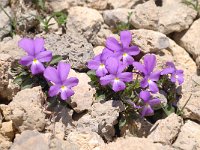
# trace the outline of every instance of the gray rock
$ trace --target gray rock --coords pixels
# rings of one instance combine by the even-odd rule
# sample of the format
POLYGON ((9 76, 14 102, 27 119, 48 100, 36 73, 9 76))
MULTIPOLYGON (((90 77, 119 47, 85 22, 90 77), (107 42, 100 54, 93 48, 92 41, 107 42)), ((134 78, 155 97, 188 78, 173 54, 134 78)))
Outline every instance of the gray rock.
POLYGON ((97 33, 98 33, 100 29, 102 24, 103 24, 103 18, 99 12, 97 10, 85 7, 73 7, 71 8, 70 8, 68 12, 69 12, 67 23, 67 28, 76 30, 82 34, 88 41, 92 40, 97 33), (75 16, 77 17, 74 17, 75 16))
POLYGON ((178 134, 180 131, 180 129, 183 124, 183 119, 175 114, 172 114, 167 117, 167 118, 160 120, 157 121, 153 126, 150 131, 150 133, 148 137, 148 139, 153 141, 155 143, 161 143, 166 145, 170 145, 175 140, 178 135, 178 134))
POLYGON ((103 12, 103 18, 106 24, 110 26, 116 27, 116 25, 119 25, 117 24, 124 22, 122 23, 127 23, 128 21, 128 17, 129 13, 133 11, 134 10, 122 8, 118 8, 118 9, 111 10, 107 10, 103 12))
POLYGON ((192 121, 188 120, 183 126, 181 129, 181 131, 178 136, 178 137, 175 142, 174 141, 173 147, 175 147, 179 149, 186 150, 196 150, 200 149, 200 125, 192 121))
POLYGON ((83 116, 79 119, 77 121, 75 124, 76 124, 76 129, 79 131, 90 131, 98 133, 98 134, 106 140, 108 141, 112 141, 114 137, 115 133, 114 124, 115 126, 118 122, 117 119, 119 115, 119 112, 123 111, 124 109, 123 105, 121 101, 116 101, 110 100, 103 103, 94 103, 92 107, 92 111, 90 113, 83 116))
POLYGON ((53 52, 53 55, 59 55, 63 56, 64 59, 71 64, 72 68, 74 68, 80 70, 85 69, 87 61, 89 61, 94 55, 93 51, 92 50, 93 48, 91 44, 89 44, 85 38, 76 32, 71 31, 67 31, 67 33, 60 36, 55 34, 51 34, 45 35, 45 47, 53 52))
POLYGON ((117 0, 108 0, 108 3, 109 7, 114 8, 112 9, 121 8, 133 8, 137 5, 145 2, 146 1, 148 0, 125 0, 121 1, 117 0))
POLYGON ((2 7, 6 7, 9 3, 9 0, 1 0, 0 3, 0 4, 2 7))
POLYGON ((31 89, 26 89, 19 92, 17 94, 13 99, 13 101, 7 106, 9 106, 12 113, 10 114, 10 118, 13 122, 15 128, 20 132, 24 131, 25 130, 34 130, 43 131, 46 123, 45 119, 45 115, 42 111, 42 104, 44 103, 45 97, 42 91, 41 87, 35 87, 31 89))
MULTIPOLYGON (((11 30, 11 26, 10 23, 11 23, 9 18, 5 13, 5 12, 0 9, 0 19, 1 17, 0 26, 0 41, 7 35, 9 34, 11 30)), ((3 9, 7 12, 8 15, 12 17, 11 12, 11 11, 10 7, 7 7, 3 9)))

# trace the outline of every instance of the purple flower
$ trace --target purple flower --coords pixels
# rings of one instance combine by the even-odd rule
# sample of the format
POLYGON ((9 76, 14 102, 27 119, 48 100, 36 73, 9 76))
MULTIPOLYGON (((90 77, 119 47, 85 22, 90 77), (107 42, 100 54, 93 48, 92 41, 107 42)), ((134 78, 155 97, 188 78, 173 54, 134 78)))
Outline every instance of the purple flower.
POLYGON ((150 91, 154 93, 158 92, 159 91, 156 83, 154 82, 157 81, 158 81, 160 76, 160 71, 153 72, 154 69, 156 64, 156 59, 155 55, 151 54, 148 54, 144 56, 144 65, 138 62, 134 62, 133 65, 135 68, 144 74, 144 77, 140 83, 140 84, 142 88, 145 88, 149 86, 150 91))
POLYGON ((105 85, 110 84, 112 85, 112 89, 116 92, 120 91, 125 89, 126 86, 124 82, 128 82, 132 81, 133 77, 133 74, 129 72, 123 72, 126 67, 125 65, 122 65, 122 61, 121 63, 117 58, 111 57, 106 61, 106 67, 108 71, 110 74, 100 78, 100 81, 101 85, 105 85))
POLYGON ((184 81, 184 79, 183 70, 177 70, 175 66, 172 62, 167 62, 166 64, 167 68, 164 69, 161 73, 161 75, 171 74, 171 78, 170 76, 171 81, 175 83, 177 80, 180 86, 184 81))
POLYGON ((136 46, 130 46, 132 40, 132 36, 130 31, 121 31, 120 34, 120 39, 121 43, 120 43, 114 38, 113 37, 109 37, 106 41, 106 47, 114 52, 116 57, 119 57, 117 58, 122 59, 123 63, 123 64, 130 65, 134 62, 134 60, 132 56, 138 55, 140 52, 139 48, 136 46))
POLYGON ((44 45, 44 40, 41 38, 35 38, 34 40, 27 38, 22 38, 24 39, 20 40, 18 44, 20 48, 21 48, 28 53, 28 55, 21 58, 20 62, 19 63, 24 66, 31 66, 31 71, 33 75, 37 74, 42 73, 45 69, 44 65, 41 63, 46 62, 47 62, 51 61, 52 57, 52 52, 50 51, 45 50, 44 45))
POLYGON ((49 92, 49 96, 52 97, 58 95, 59 93, 61 94, 61 98, 62 100, 66 100, 73 95, 74 95, 74 91, 71 88, 77 85, 78 83, 78 79, 76 77, 72 77, 67 79, 70 69, 70 64, 67 64, 63 62, 59 62, 59 63, 56 70, 54 67, 47 67, 44 72, 44 77, 53 84, 50 88, 48 94, 49 92))
POLYGON ((145 91, 141 91, 140 93, 140 97, 142 100, 144 104, 144 107, 143 105, 141 113, 143 117, 146 116, 152 115, 154 112, 154 110, 152 108, 153 106, 159 104, 160 102, 161 101, 157 98, 152 98, 151 94, 149 93, 151 92, 145 91))
POLYGON ((96 75, 100 77, 105 76, 108 72, 108 71, 105 66, 105 61, 106 63, 107 58, 113 54, 113 52, 109 50, 106 48, 105 48, 102 53, 94 57, 94 59, 88 62, 88 65, 87 65, 89 69, 94 70, 96 70, 96 75))

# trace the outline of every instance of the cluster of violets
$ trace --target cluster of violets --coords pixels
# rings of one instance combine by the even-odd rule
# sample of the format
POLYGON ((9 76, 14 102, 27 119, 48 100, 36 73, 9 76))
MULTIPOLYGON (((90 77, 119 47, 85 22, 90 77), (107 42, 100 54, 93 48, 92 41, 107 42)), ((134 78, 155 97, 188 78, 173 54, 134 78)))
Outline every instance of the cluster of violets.
POLYGON ((159 87, 158 89, 157 83, 162 75, 167 75, 173 83, 178 82, 180 86, 184 81, 183 74, 183 70, 177 70, 175 66, 172 62, 166 62, 166 66, 163 70, 155 71, 154 70, 156 66, 156 56, 153 54, 148 54, 144 55, 143 59, 143 63, 138 62, 134 60, 134 57, 138 55, 141 52, 137 46, 131 46, 132 36, 130 31, 120 31, 120 43, 115 38, 111 37, 107 38, 106 45, 101 54, 95 56, 92 60, 88 62, 88 68, 92 70, 96 71, 96 76, 100 77, 100 84, 103 86, 110 85, 114 92, 123 91, 126 87, 126 83, 134 80, 134 75, 136 74, 141 76, 140 86, 142 91, 139 93, 139 97, 142 102, 142 106, 138 106, 132 103, 134 107, 140 110, 142 116, 146 116, 154 114, 153 106, 160 104, 160 100, 153 95, 159 91, 159 87), (128 72, 126 69, 132 66, 134 72, 128 72))
POLYGON ((57 96, 55 95, 60 95, 60 96, 62 100, 66 100, 73 95, 74 95, 74 90, 70 89, 78 84, 78 79, 74 77, 67 78, 70 70, 70 64, 65 63, 61 61, 58 64, 56 68, 47 65, 52 59, 52 52, 44 48, 44 39, 42 38, 28 39, 30 38, 24 38, 20 40, 18 44, 20 48, 21 48, 28 54, 25 56, 23 56, 19 62, 21 65, 29 67, 32 74, 32 75, 36 75, 41 74, 45 77, 46 80, 52 84, 50 88, 48 93, 50 97, 57 96), (45 62, 46 64, 47 67, 45 67, 45 62))

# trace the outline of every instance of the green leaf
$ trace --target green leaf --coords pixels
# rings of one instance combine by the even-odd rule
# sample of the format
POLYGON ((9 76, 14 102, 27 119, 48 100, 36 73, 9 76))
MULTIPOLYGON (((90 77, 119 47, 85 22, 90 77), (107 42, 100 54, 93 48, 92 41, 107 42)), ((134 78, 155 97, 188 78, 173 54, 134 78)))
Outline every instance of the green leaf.
POLYGON ((164 109, 165 112, 167 116, 168 116, 173 113, 175 113, 175 108, 171 105, 167 105, 164 109))
POLYGON ((67 16, 65 13, 61 12, 54 12, 53 14, 54 18, 58 24, 59 25, 63 25, 65 22, 66 24, 67 16))
POLYGON ((61 61, 63 59, 62 56, 58 55, 54 55, 50 63, 48 64, 50 65, 54 65, 61 61))
POLYGON ((97 95, 96 98, 97 101, 100 101, 105 100, 106 96, 105 94, 100 94, 102 95, 97 95))
POLYGON ((126 125, 127 121, 124 117, 120 119, 119 122, 119 127, 120 129, 126 125))
POLYGON ((21 85, 21 90, 28 88, 32 88, 33 84, 32 77, 31 79, 29 75, 28 77, 26 77, 25 81, 24 79, 21 85))

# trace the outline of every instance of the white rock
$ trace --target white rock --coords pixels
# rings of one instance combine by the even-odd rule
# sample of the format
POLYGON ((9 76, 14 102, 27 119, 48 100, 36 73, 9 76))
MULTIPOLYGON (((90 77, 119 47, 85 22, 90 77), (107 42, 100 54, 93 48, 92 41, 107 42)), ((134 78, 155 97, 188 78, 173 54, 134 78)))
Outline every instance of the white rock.
POLYGON ((95 56, 101 54, 103 50, 105 47, 101 46, 98 46, 93 49, 95 56))
POLYGON ((91 110, 92 108, 91 106, 94 101, 94 95, 96 91, 89 83, 91 81, 88 75, 84 73, 78 73, 71 69, 69 76, 70 77, 77 77, 79 81, 78 85, 73 88, 73 89, 75 93, 71 98, 71 105, 76 112, 79 113, 85 110, 91 110))
POLYGON ((17 94, 13 99, 13 101, 8 105, 10 108, 12 113, 10 114, 10 118, 13 122, 15 128, 20 132, 24 131, 25 130, 34 130, 43 131, 46 123, 45 118, 45 114, 41 111, 43 111, 42 104, 44 103, 45 97, 42 91, 41 87, 35 87, 31 89, 26 89, 19 92, 17 94))
POLYGON ((132 8, 138 4, 141 3, 142 3, 146 0, 125 0, 121 1, 117 0, 108 0, 108 5, 112 8, 114 9, 119 8, 132 8))
POLYGON ((178 137, 174 143, 173 146, 177 148, 185 150, 189 150, 200 149, 200 125, 192 121, 188 120, 181 129, 181 132, 180 132, 178 137))
POLYGON ((69 9, 69 13, 67 22, 67 26, 68 28, 72 28, 76 30, 77 30, 83 34, 85 38, 89 41, 97 34, 100 29, 103 22, 103 19, 101 15, 97 10, 85 7, 80 7, 76 6, 78 7, 73 7, 69 9), (74 17, 75 16, 77 17, 74 17))
MULTIPOLYGON (((0 9, 0 19, 1 17, 0 26, 0 42, 2 40, 5 35, 9 34, 9 33, 11 30, 10 21, 8 16, 0 9)), ((7 7, 3 9, 8 13, 8 15, 12 17, 11 12, 11 11, 10 7, 7 7)), ((5 0, 2 1, 4 2, 0 2, 0 3, 4 3, 5 0)))
POLYGON ((183 119, 179 116, 175 114, 172 114, 167 117, 167 118, 160 120, 157 121, 153 126, 150 131, 150 133, 148 137, 148 139, 153 141, 155 143, 160 143, 168 145, 172 144, 172 143, 176 138, 177 137, 179 132, 180 132, 180 129, 183 124, 183 119))

